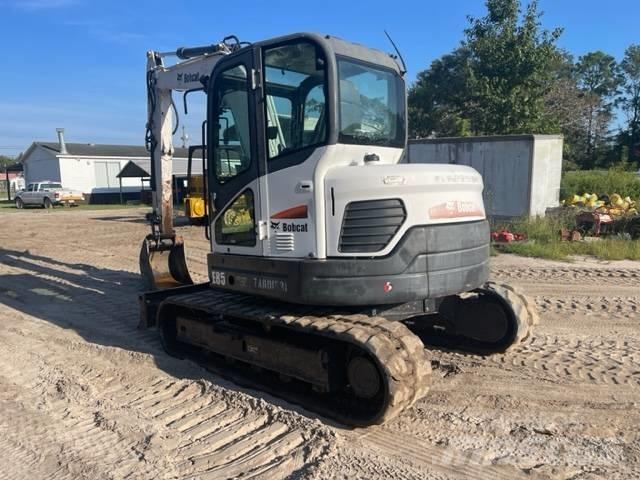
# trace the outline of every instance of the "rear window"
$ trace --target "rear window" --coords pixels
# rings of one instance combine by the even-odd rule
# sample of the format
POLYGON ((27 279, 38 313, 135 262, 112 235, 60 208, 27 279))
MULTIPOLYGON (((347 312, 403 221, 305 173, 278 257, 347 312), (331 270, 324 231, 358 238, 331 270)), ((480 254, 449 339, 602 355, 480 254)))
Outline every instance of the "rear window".
POLYGON ((59 183, 42 183, 40 188, 43 190, 48 189, 61 189, 62 187, 63 186, 59 183))

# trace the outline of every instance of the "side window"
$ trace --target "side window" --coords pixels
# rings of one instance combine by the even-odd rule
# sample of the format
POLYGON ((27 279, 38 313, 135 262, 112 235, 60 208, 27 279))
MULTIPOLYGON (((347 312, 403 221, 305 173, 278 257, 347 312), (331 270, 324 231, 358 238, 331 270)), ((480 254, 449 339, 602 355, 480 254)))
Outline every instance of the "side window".
POLYGON ((27 191, 31 192, 34 191, 35 188, 35 184, 29 184, 27 188, 27 191))
POLYGON ((303 141, 307 144, 314 144, 324 141, 326 129, 325 128, 326 123, 323 118, 325 109, 325 99, 323 85, 317 85, 308 92, 304 102, 303 127, 303 141))
POLYGON ((269 160, 306 147, 326 142, 325 85, 325 75, 326 63, 322 52, 313 44, 306 41, 263 49, 263 58, 265 82, 265 113, 269 160))
POLYGON ((218 96, 218 121, 214 131, 215 153, 215 173, 219 182, 223 183, 236 176, 248 169, 251 163, 251 143, 249 113, 249 94, 247 82, 247 70, 242 64, 228 69, 221 74, 217 81, 216 92, 218 96))
POLYGON ((270 159, 279 155, 287 146, 292 144, 292 131, 293 105, 292 100, 286 97, 273 95, 266 95, 268 153, 270 159))
POLYGON ((225 244, 241 246, 254 246, 256 242, 254 202, 253 192, 249 190, 245 190, 227 207, 217 219, 215 227, 215 236, 217 244, 225 244))

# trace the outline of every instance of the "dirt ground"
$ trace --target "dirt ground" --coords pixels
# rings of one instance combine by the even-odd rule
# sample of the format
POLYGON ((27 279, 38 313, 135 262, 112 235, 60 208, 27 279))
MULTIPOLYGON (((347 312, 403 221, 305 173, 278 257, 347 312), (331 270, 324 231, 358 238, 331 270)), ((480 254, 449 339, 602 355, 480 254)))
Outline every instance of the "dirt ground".
MULTIPOLYGON (((504 255, 493 258, 492 278, 518 285, 534 298, 542 318, 533 336, 510 354, 485 357, 438 351, 432 353, 434 376, 431 392, 414 407, 384 426, 348 430, 295 406, 253 390, 241 388, 189 362, 170 358, 162 351, 154 331, 137 331, 138 249, 146 230, 141 211, 29 211, 0 213, 0 479, 50 479, 281 478, 304 479, 344 478, 487 479, 640 479, 640 264, 631 262, 605 263, 583 259, 570 264, 526 259, 504 255)), ((196 280, 204 280, 207 243, 200 228, 182 228, 196 280)))

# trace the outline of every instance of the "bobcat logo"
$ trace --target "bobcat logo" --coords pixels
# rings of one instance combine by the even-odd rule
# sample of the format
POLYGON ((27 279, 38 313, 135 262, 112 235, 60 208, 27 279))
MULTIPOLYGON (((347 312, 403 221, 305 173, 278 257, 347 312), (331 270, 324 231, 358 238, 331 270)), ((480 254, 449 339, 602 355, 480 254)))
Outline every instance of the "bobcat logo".
POLYGON ((274 230, 278 230, 281 222, 277 222, 271 221, 271 229, 274 230))

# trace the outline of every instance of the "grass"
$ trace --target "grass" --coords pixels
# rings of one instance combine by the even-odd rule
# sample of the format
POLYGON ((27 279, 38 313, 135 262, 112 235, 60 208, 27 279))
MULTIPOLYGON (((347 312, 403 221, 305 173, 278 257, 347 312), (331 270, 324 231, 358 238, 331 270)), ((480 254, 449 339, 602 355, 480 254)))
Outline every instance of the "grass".
POLYGON ((640 260, 640 240, 632 240, 616 236, 589 241, 567 242, 561 242, 559 232, 561 228, 575 228, 575 217, 572 213, 564 216, 556 217, 534 218, 522 220, 506 225, 501 225, 496 228, 507 228, 512 231, 525 233, 528 239, 526 242, 501 245, 497 248, 500 252, 517 254, 523 256, 559 260, 570 260, 571 255, 583 255, 592 256, 604 260, 640 260))
MULTIPOLYGON (((149 206, 143 205, 132 205, 110 204, 79 204, 78 206, 72 207, 56 207, 52 210, 55 211, 84 210, 111 210, 122 209, 145 208, 149 206)), ((20 211, 15 206, 15 202, 4 200, 0 202, 0 211, 20 211)), ((28 211, 32 210, 36 211, 44 209, 37 207, 28 207, 23 210, 28 211)))
POLYGON ((613 169, 603 171, 596 170, 582 171, 572 171, 564 172, 561 181, 561 190, 560 195, 562 200, 568 198, 575 194, 581 195, 585 193, 610 194, 617 193, 623 197, 629 196, 634 199, 640 199, 640 180, 635 173, 613 169))

